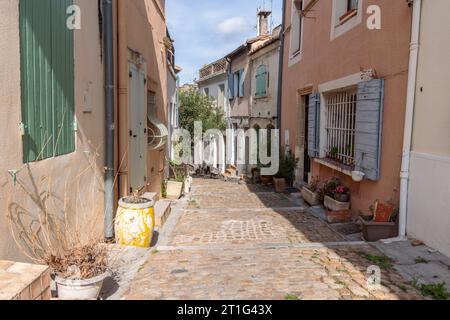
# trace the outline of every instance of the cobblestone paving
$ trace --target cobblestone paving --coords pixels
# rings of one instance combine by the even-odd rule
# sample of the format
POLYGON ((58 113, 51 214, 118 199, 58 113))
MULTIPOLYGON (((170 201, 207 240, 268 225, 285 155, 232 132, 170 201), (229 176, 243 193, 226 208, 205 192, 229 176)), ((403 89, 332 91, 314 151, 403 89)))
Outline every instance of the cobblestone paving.
POLYGON ((377 249, 363 243, 345 243, 342 237, 333 231, 323 222, 307 214, 286 196, 268 192, 266 188, 257 187, 251 190, 246 186, 227 183, 215 180, 202 180, 196 179, 188 208, 184 211, 170 235, 169 247, 160 247, 153 251, 125 294, 124 299, 166 299, 170 300, 185 299, 285 299, 288 294, 305 300, 328 299, 422 299, 421 295, 393 270, 382 270, 381 286, 370 291, 367 282, 367 268, 374 264, 366 259, 382 255, 377 249))
POLYGON ((343 237, 330 229, 323 223, 312 216, 301 211, 276 211, 269 209, 260 212, 251 210, 235 211, 225 212, 227 211, 208 213, 197 211, 189 212, 182 216, 173 234, 173 240, 171 245, 214 244, 218 244, 283 243, 334 242, 344 241, 343 237))

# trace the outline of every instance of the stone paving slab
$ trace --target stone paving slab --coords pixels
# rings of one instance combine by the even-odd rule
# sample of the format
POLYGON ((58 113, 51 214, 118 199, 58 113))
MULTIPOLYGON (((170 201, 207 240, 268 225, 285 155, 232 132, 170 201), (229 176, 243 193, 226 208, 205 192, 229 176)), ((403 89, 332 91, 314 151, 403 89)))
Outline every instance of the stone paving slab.
POLYGON ((279 194, 255 187, 252 192, 248 186, 208 179, 195 179, 191 194, 175 210, 164 229, 157 249, 153 250, 124 295, 124 299, 150 300, 161 299, 173 300, 184 299, 204 300, 213 299, 233 300, 238 299, 285 299, 288 294, 307 300, 400 299, 422 299, 421 294, 393 269, 382 270, 381 287, 373 291, 369 290, 367 283, 367 269, 374 264, 366 259, 376 260, 382 253, 375 248, 362 242, 348 242, 318 217, 311 215, 300 202, 284 194, 279 194))
POLYGON ((248 210, 222 212, 218 211, 206 213, 203 211, 192 211, 182 216, 177 226, 172 235, 173 239, 171 245, 178 245, 183 246, 197 244, 228 244, 265 243, 295 243, 320 242, 331 242, 344 241, 344 238, 339 234, 331 230, 325 223, 306 213, 301 211, 282 211, 278 212, 274 210, 268 209, 264 211, 254 211, 247 209, 248 210))
POLYGON ((124 296, 125 299, 138 300, 158 299, 167 300, 189 299, 198 300, 220 299, 227 300, 245 299, 282 300, 289 294, 307 300, 386 299, 390 300, 407 299, 422 299, 421 295, 392 270, 382 270, 382 285, 378 290, 370 291, 367 286, 366 270, 372 264, 360 256, 358 252, 362 251, 374 254, 381 254, 375 249, 368 246, 356 247, 305 249, 297 248, 253 249, 174 251, 156 251, 142 268, 138 277, 124 296))
POLYGON ((190 208, 212 209, 221 208, 239 208, 243 209, 254 208, 291 207, 297 206, 297 204, 283 194, 279 194, 271 192, 269 193, 259 193, 259 194, 240 192, 234 193, 201 194, 192 193, 189 198, 191 202, 190 208))

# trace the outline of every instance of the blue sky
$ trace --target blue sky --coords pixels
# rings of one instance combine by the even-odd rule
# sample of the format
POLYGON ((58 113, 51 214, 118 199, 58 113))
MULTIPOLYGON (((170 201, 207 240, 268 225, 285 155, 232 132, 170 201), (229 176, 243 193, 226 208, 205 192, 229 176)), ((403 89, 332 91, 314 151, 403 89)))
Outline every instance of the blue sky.
MULTIPOLYGON (((218 59, 232 51, 247 39, 256 35, 256 16, 257 8, 264 5, 270 10, 271 0, 166 0, 166 6, 169 32, 175 41, 176 55, 176 64, 184 68, 180 74, 181 84, 191 82, 197 77, 198 71, 202 66, 218 59)), ((280 24, 282 19, 282 0, 273 0, 273 20, 274 26, 280 24)))

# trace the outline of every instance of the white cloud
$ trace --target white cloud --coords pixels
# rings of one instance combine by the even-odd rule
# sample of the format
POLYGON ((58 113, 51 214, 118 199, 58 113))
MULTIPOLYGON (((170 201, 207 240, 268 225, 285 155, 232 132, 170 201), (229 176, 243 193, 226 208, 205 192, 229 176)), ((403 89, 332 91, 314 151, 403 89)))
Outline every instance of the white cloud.
POLYGON ((228 35, 243 33, 248 31, 249 27, 244 18, 240 17, 233 17, 228 19, 227 19, 218 24, 217 28, 216 29, 217 33, 227 36, 228 35))

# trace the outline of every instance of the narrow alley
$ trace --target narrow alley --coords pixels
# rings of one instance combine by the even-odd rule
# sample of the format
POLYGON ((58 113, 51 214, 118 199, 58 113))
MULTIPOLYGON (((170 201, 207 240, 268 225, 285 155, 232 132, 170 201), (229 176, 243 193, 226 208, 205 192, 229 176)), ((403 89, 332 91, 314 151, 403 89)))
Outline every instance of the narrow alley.
POLYGON ((422 299, 420 293, 398 274, 388 266, 382 272, 381 289, 368 292, 366 271, 372 263, 365 257, 384 256, 368 243, 346 241, 344 236, 332 230, 327 224, 308 213, 303 202, 259 185, 243 185, 217 180, 196 178, 194 182, 192 192, 180 208, 175 209, 164 228, 158 245, 149 255, 147 261, 140 269, 123 299, 141 300, 218 299, 222 300, 251 299, 302 299, 306 300, 345 299, 422 299))

